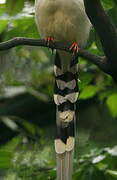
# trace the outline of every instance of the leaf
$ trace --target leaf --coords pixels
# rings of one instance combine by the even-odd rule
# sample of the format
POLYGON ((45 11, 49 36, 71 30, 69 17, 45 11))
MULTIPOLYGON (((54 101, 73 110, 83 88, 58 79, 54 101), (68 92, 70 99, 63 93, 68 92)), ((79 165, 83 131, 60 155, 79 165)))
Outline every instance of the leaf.
POLYGON ((108 152, 111 156, 117 156, 117 146, 112 147, 114 148, 105 148, 104 150, 108 152))
POLYGON ((22 124, 26 129, 27 131, 33 135, 35 135, 37 127, 32 123, 29 122, 25 120, 23 120, 22 124))
POLYGON ((80 95, 80 99, 87 99, 92 97, 95 96, 98 90, 98 87, 94 85, 89 85, 85 87, 83 91, 82 91, 80 95))
POLYGON ((114 5, 114 4, 113 0, 102 0, 102 3, 105 8, 108 9, 112 8, 114 5))
POLYGON ((16 1, 12 0, 7 0, 6 3, 6 12, 11 15, 16 15, 17 14, 23 9, 24 5, 24 0, 14 0, 16 1))
POLYGON ((16 136, 9 141, 7 142, 9 143, 4 144, 6 145, 2 147, 0 151, 7 151, 12 153, 16 148, 22 141, 22 137, 20 136, 16 136))
POLYGON ((14 37, 18 36, 21 37, 21 36, 25 37, 29 37, 33 38, 34 36, 34 38, 39 37, 35 23, 34 18, 32 17, 21 17, 23 18, 13 20, 12 23, 12 28, 8 31, 6 35, 5 40, 7 40, 14 37))
POLYGON ((111 170, 107 170, 106 173, 110 174, 112 176, 117 178, 117 171, 111 170))
POLYGON ((80 90, 85 88, 86 86, 87 85, 93 80, 94 76, 94 74, 89 72, 82 72, 84 71, 80 72, 80 76, 79 74, 80 79, 79 86, 80 90))
POLYGON ((98 156, 93 158, 92 162, 93 164, 98 163, 103 160, 105 159, 105 155, 100 155, 98 156))
POLYGON ((12 153, 7 151, 0 150, 0 168, 9 168, 11 164, 12 153))
POLYGON ((0 20, 0 33, 2 33, 5 29, 7 27, 8 21, 6 20, 0 20))
POLYGON ((107 99, 106 103, 113 117, 117 117, 117 93, 113 93, 115 94, 111 94, 107 99))
POLYGON ((5 4, 0 4, 0 15, 3 15, 5 11, 5 4))
POLYGON ((99 170, 104 171, 107 169, 108 165, 109 164, 105 163, 100 162, 94 165, 99 169, 99 170))

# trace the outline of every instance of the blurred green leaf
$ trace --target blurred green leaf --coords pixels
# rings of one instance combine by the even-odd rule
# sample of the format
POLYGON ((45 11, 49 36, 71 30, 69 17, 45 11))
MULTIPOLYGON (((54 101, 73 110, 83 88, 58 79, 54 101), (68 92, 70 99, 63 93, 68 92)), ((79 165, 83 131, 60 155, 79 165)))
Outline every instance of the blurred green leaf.
POLYGON ((116 177, 117 179, 117 171, 112 170, 108 170, 105 172, 109 174, 113 177, 116 177))
POLYGON ((24 7, 24 0, 7 0, 6 3, 6 11, 8 14, 13 16, 14 15, 18 14, 24 7))
POLYGON ((80 94, 80 97, 78 98, 83 99, 87 99, 92 97, 95 96, 98 91, 98 87, 94 85, 89 85, 85 87, 80 94))
POLYGON ((7 151, 13 153, 17 147, 22 141, 22 137, 20 136, 16 136, 13 138, 9 141, 8 140, 8 144, 7 142, 2 148, 1 146, 1 151, 7 151))
POLYGON ((7 20, 0 20, 0 33, 1 33, 6 29, 8 22, 7 20))
POLYGON ((9 168, 11 165, 12 153, 8 151, 2 150, 0 150, 0 168, 9 168))
POLYGON ((112 147, 114 148, 105 148, 104 150, 108 152, 111 156, 117 156, 117 146, 112 147))
POLYGON ((21 37, 30 37, 34 38, 39 37, 39 34, 38 34, 34 19, 34 17, 21 17, 23 18, 13 20, 11 23, 12 24, 12 28, 8 31, 5 38, 6 40, 11 38, 19 36, 19 37, 23 36, 21 37))
POLYGON ((113 93, 115 94, 112 94, 108 97, 106 102, 109 109, 113 117, 117 117, 117 93, 113 93))
POLYGON ((4 14, 5 12, 5 4, 0 4, 0 16, 4 14))
POLYGON ((83 72, 80 72, 79 76, 80 80, 79 85, 80 90, 84 89, 86 86, 87 85, 93 80, 94 76, 94 74, 89 72, 81 71, 83 72))
POLYGON ((37 128, 38 129, 34 124, 29 122, 25 120, 23 120, 22 124, 26 129, 27 131, 33 135, 37 134, 36 133, 37 128))
POLYGON ((112 8, 114 5, 114 1, 112 0, 102 0, 102 3, 105 8, 108 9, 112 8))

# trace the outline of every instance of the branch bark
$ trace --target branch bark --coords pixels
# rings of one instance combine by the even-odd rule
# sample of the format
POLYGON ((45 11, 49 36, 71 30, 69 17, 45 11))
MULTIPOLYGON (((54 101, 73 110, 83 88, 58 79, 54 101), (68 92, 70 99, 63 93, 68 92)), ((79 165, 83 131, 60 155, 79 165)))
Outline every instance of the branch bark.
MULTIPOLYGON (((81 49, 80 48, 79 53, 78 55, 88 60, 92 63, 96 65, 103 71, 112 76, 112 77, 115 81, 117 83, 117 37, 117 33, 115 28, 112 24, 108 16, 105 12, 100 2, 100 0, 84 0, 84 1, 86 12, 89 18, 97 32, 100 38, 104 52, 106 56, 105 57, 101 57, 93 54, 85 50, 81 49)), ((0 43, 0 52, 1 50, 5 50, 21 45, 23 45, 38 46, 49 47, 44 39, 37 39, 29 38, 17 37, 8 41, 0 43)), ((57 49, 71 53, 73 52, 69 49, 70 45, 71 44, 67 44, 60 42, 55 42, 50 44, 50 48, 55 49, 57 49)))
POLYGON ((102 44, 103 49, 106 56, 106 63, 108 66, 108 70, 107 70, 110 75, 112 75, 112 76, 116 83, 117 83, 117 33, 115 28, 107 14, 105 12, 101 4, 100 0, 84 0, 84 1, 86 12, 90 20, 97 32, 100 38, 100 40, 102 44))
MULTIPOLYGON (((43 39, 24 38, 22 37, 17 37, 15 38, 14 38, 5 42, 0 43, 0 51, 4 50, 8 50, 8 49, 21 45, 35 46, 39 46, 48 47, 48 46, 45 40, 43 39)), ((93 54, 85 50, 81 49, 79 51, 79 56, 84 58, 88 60, 92 63, 96 65, 103 71, 108 73, 107 66, 105 59, 105 57, 101 57, 93 54)), ((49 47, 53 49, 57 49, 71 53, 73 52, 69 49, 69 48, 71 44, 54 41, 54 43, 50 43, 50 46, 49 47)))

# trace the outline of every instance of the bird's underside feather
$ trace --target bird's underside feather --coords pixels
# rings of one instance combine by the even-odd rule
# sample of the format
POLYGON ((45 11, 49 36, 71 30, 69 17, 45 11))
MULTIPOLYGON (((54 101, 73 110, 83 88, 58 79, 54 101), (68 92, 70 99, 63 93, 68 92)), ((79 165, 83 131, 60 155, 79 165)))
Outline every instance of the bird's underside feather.
POLYGON ((81 46, 83 46, 85 45, 88 38, 91 25, 91 24, 85 12, 85 10, 83 0, 36 0, 35 10, 36 19, 36 23, 38 28, 40 32, 43 37, 48 37, 50 36, 56 39, 57 40, 65 42, 71 42, 71 43, 75 41, 81 46))

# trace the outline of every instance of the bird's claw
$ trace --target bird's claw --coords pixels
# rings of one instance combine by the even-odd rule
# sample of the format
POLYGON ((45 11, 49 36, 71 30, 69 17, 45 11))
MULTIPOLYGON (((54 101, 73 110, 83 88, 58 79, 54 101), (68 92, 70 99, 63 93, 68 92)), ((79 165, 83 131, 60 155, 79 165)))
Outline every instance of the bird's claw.
POLYGON ((79 47, 78 43, 77 42, 73 42, 69 49, 73 51, 73 55, 78 53, 80 48, 79 47))
MULTIPOLYGON (((54 43, 54 38, 52 37, 47 37, 46 39, 45 37, 46 44, 47 42, 48 50, 50 48, 50 44, 53 43, 54 43)), ((54 49, 52 48, 51 47, 52 53, 53 54, 54 49)))
POLYGON ((54 42, 54 38, 52 37, 48 37, 46 38, 45 39, 45 40, 47 44, 48 48, 49 47, 51 42, 53 43, 54 42))

